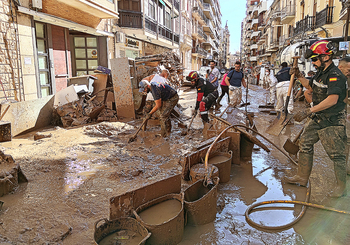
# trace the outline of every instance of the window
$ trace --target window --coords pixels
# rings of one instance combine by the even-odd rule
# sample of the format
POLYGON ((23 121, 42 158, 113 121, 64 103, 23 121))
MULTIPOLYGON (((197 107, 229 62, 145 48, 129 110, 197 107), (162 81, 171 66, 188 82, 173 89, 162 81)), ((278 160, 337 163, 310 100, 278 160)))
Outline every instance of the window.
POLYGON ((153 19, 155 19, 156 18, 155 13, 155 4, 154 0, 149 0, 148 16, 152 18, 153 19))
POLYGON ((39 82, 41 98, 49 95, 52 94, 52 84, 51 80, 50 71, 48 45, 47 29, 47 25, 43 23, 41 23, 35 22, 36 43, 37 51, 38 66, 39 74, 39 82))
POLYGON ((170 8, 168 7, 166 7, 165 12, 165 26, 170 29, 172 29, 171 24, 171 19, 170 8))
POLYGON ((164 7, 160 2, 158 5, 158 23, 162 25, 164 25, 164 7))
POLYGON ((74 58, 74 64, 75 72, 74 70, 75 76, 78 76, 90 74, 94 74, 94 70, 98 67, 98 48, 97 37, 89 36, 74 36, 73 38, 74 52, 73 56, 74 58))

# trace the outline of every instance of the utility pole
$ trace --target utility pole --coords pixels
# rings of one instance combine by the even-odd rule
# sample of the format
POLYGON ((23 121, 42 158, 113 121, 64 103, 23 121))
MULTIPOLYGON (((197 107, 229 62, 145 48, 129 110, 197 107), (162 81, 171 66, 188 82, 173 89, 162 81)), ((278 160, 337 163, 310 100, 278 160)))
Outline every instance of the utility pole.
MULTIPOLYGON (((350 4, 349 0, 343 0, 346 8, 347 8, 347 17, 345 31, 344 37, 344 41, 347 42, 348 40, 349 23, 349 21, 350 13, 349 15, 350 9, 350 4)), ((347 50, 344 50, 343 53, 343 59, 346 56, 347 52, 347 50)))

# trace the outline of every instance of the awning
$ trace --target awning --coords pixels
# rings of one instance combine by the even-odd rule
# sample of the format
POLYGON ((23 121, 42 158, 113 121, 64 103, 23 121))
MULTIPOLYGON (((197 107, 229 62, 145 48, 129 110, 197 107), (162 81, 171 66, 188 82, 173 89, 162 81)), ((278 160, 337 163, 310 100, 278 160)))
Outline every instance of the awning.
POLYGON ((33 16, 34 20, 54 25, 63 27, 68 29, 73 30, 98 36, 109 36, 113 37, 115 35, 112 33, 103 31, 94 29, 94 28, 82 25, 75 22, 58 17, 51 15, 39 12, 34 11, 24 7, 19 6, 18 9, 19 12, 33 16))

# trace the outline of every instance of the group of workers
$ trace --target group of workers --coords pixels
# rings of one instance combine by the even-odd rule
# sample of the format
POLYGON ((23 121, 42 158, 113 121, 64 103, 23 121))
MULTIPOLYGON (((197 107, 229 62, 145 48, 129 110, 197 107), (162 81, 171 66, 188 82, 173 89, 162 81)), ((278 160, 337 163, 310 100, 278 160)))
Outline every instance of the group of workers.
MULTIPOLYGON (((314 76, 305 78, 298 68, 289 68, 286 63, 282 63, 282 68, 274 77, 267 68, 271 95, 276 90, 277 96, 277 102, 276 109, 281 111, 285 102, 291 74, 294 74, 306 90, 313 105, 295 113, 294 120, 300 122, 307 118, 300 140, 300 146, 297 175, 284 178, 287 182, 303 186, 307 185, 313 164, 314 144, 320 140, 326 152, 334 164, 334 170, 337 184, 331 194, 332 197, 339 197, 346 194, 347 159, 346 111, 347 87, 347 79, 350 75, 350 58, 345 58, 340 61, 339 67, 335 66, 332 60, 333 56, 333 48, 330 42, 321 40, 312 44, 305 54, 305 59, 311 59, 313 65, 317 71, 314 76)), ((196 71, 192 71, 186 78, 198 92, 193 116, 197 116, 198 109, 204 124, 209 122, 208 112, 212 105, 219 104, 224 95, 230 93, 228 100, 231 105, 235 106, 239 104, 242 96, 241 85, 246 86, 240 62, 236 62, 234 69, 225 74, 221 86, 222 93, 220 97, 217 89, 219 80, 214 70, 216 64, 211 61, 211 70, 208 74, 208 79, 200 77, 196 71)), ((169 117, 171 111, 177 103, 179 98, 176 91, 164 82, 170 74, 166 69, 159 75, 152 75, 140 81, 140 91, 152 93, 156 105, 145 117, 150 118, 153 113, 160 109, 160 122, 162 135, 165 136, 170 132, 171 128, 169 117)), ((293 100, 290 100, 288 111, 293 110, 293 100)), ((270 96, 270 103, 275 104, 274 98, 270 96)))

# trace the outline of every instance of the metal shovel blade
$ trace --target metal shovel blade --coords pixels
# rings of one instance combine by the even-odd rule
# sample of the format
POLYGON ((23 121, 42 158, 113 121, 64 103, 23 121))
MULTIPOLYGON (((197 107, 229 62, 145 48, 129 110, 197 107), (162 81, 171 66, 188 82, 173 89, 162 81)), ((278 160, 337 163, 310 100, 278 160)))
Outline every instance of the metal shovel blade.
POLYGON ((281 118, 276 118, 270 126, 266 129, 266 133, 277 136, 279 136, 279 135, 292 118, 293 116, 293 114, 286 114, 288 115, 283 114, 279 117, 281 118))
POLYGON ((289 153, 293 155, 296 155, 297 154, 299 150, 299 146, 294 143, 289 139, 288 138, 283 146, 284 149, 289 153))

